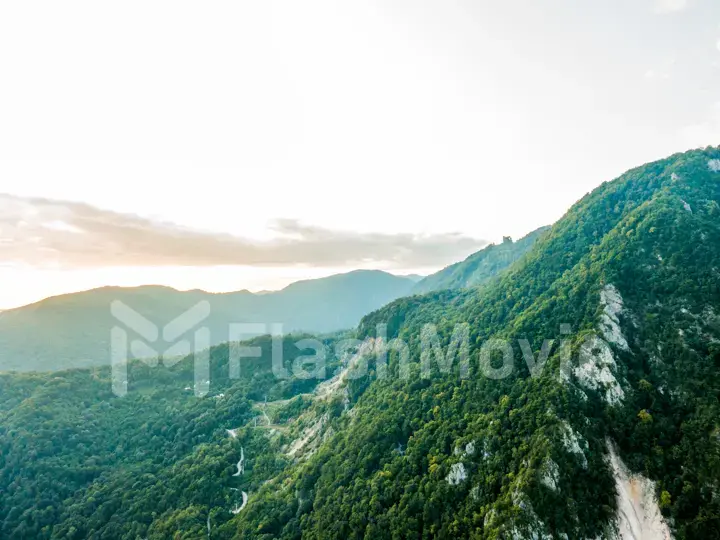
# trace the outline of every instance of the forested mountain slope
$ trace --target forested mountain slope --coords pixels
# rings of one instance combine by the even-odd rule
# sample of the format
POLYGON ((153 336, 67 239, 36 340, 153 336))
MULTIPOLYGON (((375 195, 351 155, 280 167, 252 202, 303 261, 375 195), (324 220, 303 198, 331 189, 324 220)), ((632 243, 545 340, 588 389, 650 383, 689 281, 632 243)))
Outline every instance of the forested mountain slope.
POLYGON ((411 345, 410 362, 401 378, 398 354, 390 353, 389 372, 396 376, 374 381, 371 375, 351 382, 352 412, 337 420, 336 434, 309 461, 286 473, 286 489, 262 490, 238 518, 239 538, 669 538, 720 538, 720 409, 717 402, 720 389, 720 273, 720 149, 711 148, 682 154, 634 169, 583 198, 541 239, 527 257, 488 289, 438 293, 397 301, 362 320, 361 335, 373 337, 377 324, 388 324, 389 335, 402 337, 411 345), (419 365, 422 324, 436 323, 442 345, 448 345, 456 323, 469 324, 470 377, 462 379, 457 371, 440 373, 436 364, 431 377, 422 378, 419 365), (498 353, 482 356, 482 345, 492 338, 507 338, 512 345, 511 371, 498 378, 498 353), (539 361, 543 339, 555 339, 546 364, 530 373, 519 338, 539 361))
MULTIPOLYGON (((193 372, 188 359, 170 370, 133 363, 126 397, 113 397, 107 369, 0 375, 0 537, 103 539, 399 539, 403 538, 544 539, 715 539, 720 537, 720 217, 720 147, 683 153, 632 170, 583 198, 518 261, 485 287, 442 291, 399 299, 362 319, 352 354, 342 353, 342 335, 326 336, 329 381, 303 378, 275 379, 268 361, 270 338, 257 338, 263 357, 242 363, 239 380, 228 379, 230 347, 213 348, 210 396, 196 399, 191 392, 193 372)), ((310 361, 294 336, 284 339, 285 367, 310 361)))
MULTIPOLYGON (((275 476, 308 448, 319 443, 306 432, 343 403, 329 400, 324 394, 314 394, 319 379, 277 379, 272 372, 272 339, 260 336, 244 345, 261 349, 260 358, 243 358, 238 379, 230 379, 228 344, 211 349, 211 392, 203 399, 193 394, 193 365, 189 358, 169 368, 136 361, 130 364, 128 393, 120 399, 112 393, 110 368, 78 369, 54 373, 0 374, 0 539, 67 539, 206 538, 210 526, 213 538, 231 538, 236 528, 230 522, 245 498, 275 476)), ((300 354, 313 352, 301 347, 306 335, 292 335, 282 339, 283 366, 289 371, 300 354)), ((334 346, 343 335, 330 335, 321 340, 328 347, 327 369, 330 374, 341 365, 341 358, 333 354, 334 346)))
MULTIPOLYGON (((256 294, 245 291, 217 294, 197 290, 182 292, 167 287, 151 286, 132 288, 108 287, 50 298, 28 306, 0 313, 0 370, 43 371, 92 366, 110 365, 110 330, 120 322, 111 315, 111 303, 119 300, 162 329, 167 324, 199 302, 208 301, 210 309, 208 318, 201 323, 210 330, 211 344, 217 344, 229 341, 229 323, 283 323, 285 332, 298 331, 326 332, 355 327, 363 315, 410 292, 415 280, 378 271, 361 270, 319 279, 296 282, 279 291, 256 294)), ((167 348, 171 344, 157 343, 159 349, 167 348)))
POLYGON ((500 274, 504 270, 527 253, 535 243, 550 227, 541 227, 515 242, 509 237, 504 238, 503 244, 492 244, 471 255, 463 261, 451 265, 421 280, 413 289, 413 293, 418 294, 445 289, 456 289, 483 285, 500 274))

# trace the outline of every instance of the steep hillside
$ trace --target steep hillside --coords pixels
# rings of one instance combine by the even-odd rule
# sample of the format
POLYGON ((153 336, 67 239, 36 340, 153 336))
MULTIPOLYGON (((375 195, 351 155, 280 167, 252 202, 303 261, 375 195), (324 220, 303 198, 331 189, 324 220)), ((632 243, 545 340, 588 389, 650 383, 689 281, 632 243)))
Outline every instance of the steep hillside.
MULTIPOLYGON (((598 539, 720 539, 720 147, 684 153, 634 169, 583 198, 518 261, 485 287, 441 291, 401 298, 363 318, 352 343, 340 335, 326 337, 328 368, 322 381, 306 375, 276 380, 269 361, 269 337, 252 341, 263 348, 262 358, 242 363, 239 380, 228 378, 231 346, 213 349, 210 397, 192 396, 193 368, 186 359, 171 370, 132 364, 127 397, 112 396, 107 369, 78 370, 54 374, 6 374, 0 379, 0 538, 294 539, 598 539)), ((283 340, 286 369, 320 361, 297 336, 283 340)))
POLYGON ((418 294, 445 289, 456 289, 483 285, 500 274, 504 270, 527 253, 549 227, 542 227, 530 233, 516 242, 507 236, 501 245, 492 244, 473 254, 463 261, 451 265, 421 280, 413 289, 413 293, 418 294))
POLYGON ((402 337, 410 346, 409 361, 401 368, 401 356, 391 352, 387 378, 379 380, 370 375, 349 382, 352 412, 336 420, 335 435, 307 463, 286 474, 287 489, 261 491, 238 518, 239 538, 560 538, 720 538, 720 406, 720 323, 720 225, 720 148, 685 153, 632 170, 582 199, 540 240, 524 261, 487 289, 450 292, 399 300, 362 320, 361 335, 373 338, 378 324, 386 324, 389 337, 402 337), (469 377, 463 378, 456 361, 448 374, 434 362, 425 377, 420 366, 424 323, 435 323, 444 352, 459 324, 468 324, 469 377), (511 357, 503 359, 504 346, 489 339, 508 339, 511 357))
MULTIPOLYGON (((211 344, 218 344, 230 340, 229 323, 282 323, 286 332, 295 331, 328 332, 356 326, 363 315, 409 292, 414 284, 413 280, 378 271, 355 271, 350 273, 294 283, 280 291, 257 294, 244 291, 221 294, 213 294, 198 290, 182 292, 166 287, 152 286, 133 288, 109 287, 50 298, 28 306, 0 313, 0 370, 41 371, 104 365, 109 365, 110 334, 112 327, 120 324, 111 313, 111 303, 121 301, 161 329, 167 324, 200 302, 208 301, 210 315, 201 323, 210 329, 211 344)), ((162 351, 171 345, 161 340, 152 347, 162 351)))

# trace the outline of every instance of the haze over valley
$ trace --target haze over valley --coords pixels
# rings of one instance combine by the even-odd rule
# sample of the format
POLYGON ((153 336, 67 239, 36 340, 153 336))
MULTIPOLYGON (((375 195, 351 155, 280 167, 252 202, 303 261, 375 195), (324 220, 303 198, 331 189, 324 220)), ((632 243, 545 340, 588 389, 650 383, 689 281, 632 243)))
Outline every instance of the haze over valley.
POLYGON ((0 540, 717 540, 720 536, 720 72, 720 3, 713 0, 580 0, 293 2, 123 2, 68 1, 0 4, 0 449, 0 540))

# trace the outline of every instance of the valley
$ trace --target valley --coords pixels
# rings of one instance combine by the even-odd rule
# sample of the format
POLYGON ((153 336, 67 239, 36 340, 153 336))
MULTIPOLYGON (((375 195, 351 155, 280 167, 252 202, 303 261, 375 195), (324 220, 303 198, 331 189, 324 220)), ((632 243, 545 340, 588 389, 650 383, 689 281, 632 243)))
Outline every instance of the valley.
MULTIPOLYGON (((238 377, 231 377, 231 345, 221 343, 210 348, 210 392, 203 398, 189 392, 195 374, 191 356, 167 368, 130 361, 127 396, 113 396, 110 367, 101 365, 55 372, 0 373, 0 537, 11 539, 316 539, 417 538, 647 540, 720 538, 720 271, 720 194, 719 147, 681 153, 633 169, 582 198, 551 228, 541 231, 522 254, 481 282, 412 294, 412 287, 370 309, 354 328, 340 332, 286 334, 282 339, 283 369, 297 375, 278 379, 273 373, 273 338, 258 335, 242 345, 259 348, 261 356, 243 358, 238 377), (300 342, 318 338, 326 352, 324 377, 298 377, 320 361, 300 342)), ((501 245, 492 248, 468 260, 485 259, 501 245)))

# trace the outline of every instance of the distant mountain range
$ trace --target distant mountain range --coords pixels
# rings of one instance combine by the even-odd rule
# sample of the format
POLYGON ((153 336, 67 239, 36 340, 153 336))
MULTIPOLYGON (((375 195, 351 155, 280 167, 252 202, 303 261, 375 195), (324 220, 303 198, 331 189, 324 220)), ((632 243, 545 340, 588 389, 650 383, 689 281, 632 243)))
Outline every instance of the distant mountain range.
MULTIPOLYGON (((415 274, 400 276, 377 270, 359 270, 318 279, 298 281, 278 291, 211 293, 200 290, 180 291, 166 286, 152 285, 136 287, 107 287, 52 297, 26 306, 0 312, 0 371, 49 371, 106 365, 110 363, 110 332, 115 325, 124 326, 112 315, 110 305, 119 300, 160 329, 200 302, 207 301, 210 305, 209 315, 200 325, 210 329, 211 344, 216 345, 232 339, 229 330, 230 323, 250 323, 281 324, 284 332, 326 333, 355 327, 363 316, 401 297, 446 289, 460 289, 486 284, 526 253, 549 227, 543 227, 514 242, 508 237, 499 245, 492 244, 465 259, 427 277, 415 274)), ((163 350, 172 344, 159 342, 153 348, 163 350)))
MULTIPOLYGON (((410 292, 415 285, 417 276, 402 277, 375 270, 359 270, 323 278, 296 282, 279 291, 256 294, 246 291, 215 294, 199 290, 181 291, 162 286, 145 286, 133 288, 107 287, 49 298, 30 305, 0 313, 0 370, 44 371, 109 364, 110 329, 122 324, 112 316, 110 306, 113 301, 121 301, 161 329, 168 323, 201 301, 210 302, 210 315, 201 323, 210 329, 212 345, 225 342, 230 338, 228 324, 233 323, 282 323, 284 332, 303 331, 322 333, 356 326, 362 316, 410 292)), ((157 343, 158 351, 170 345, 157 343)))

